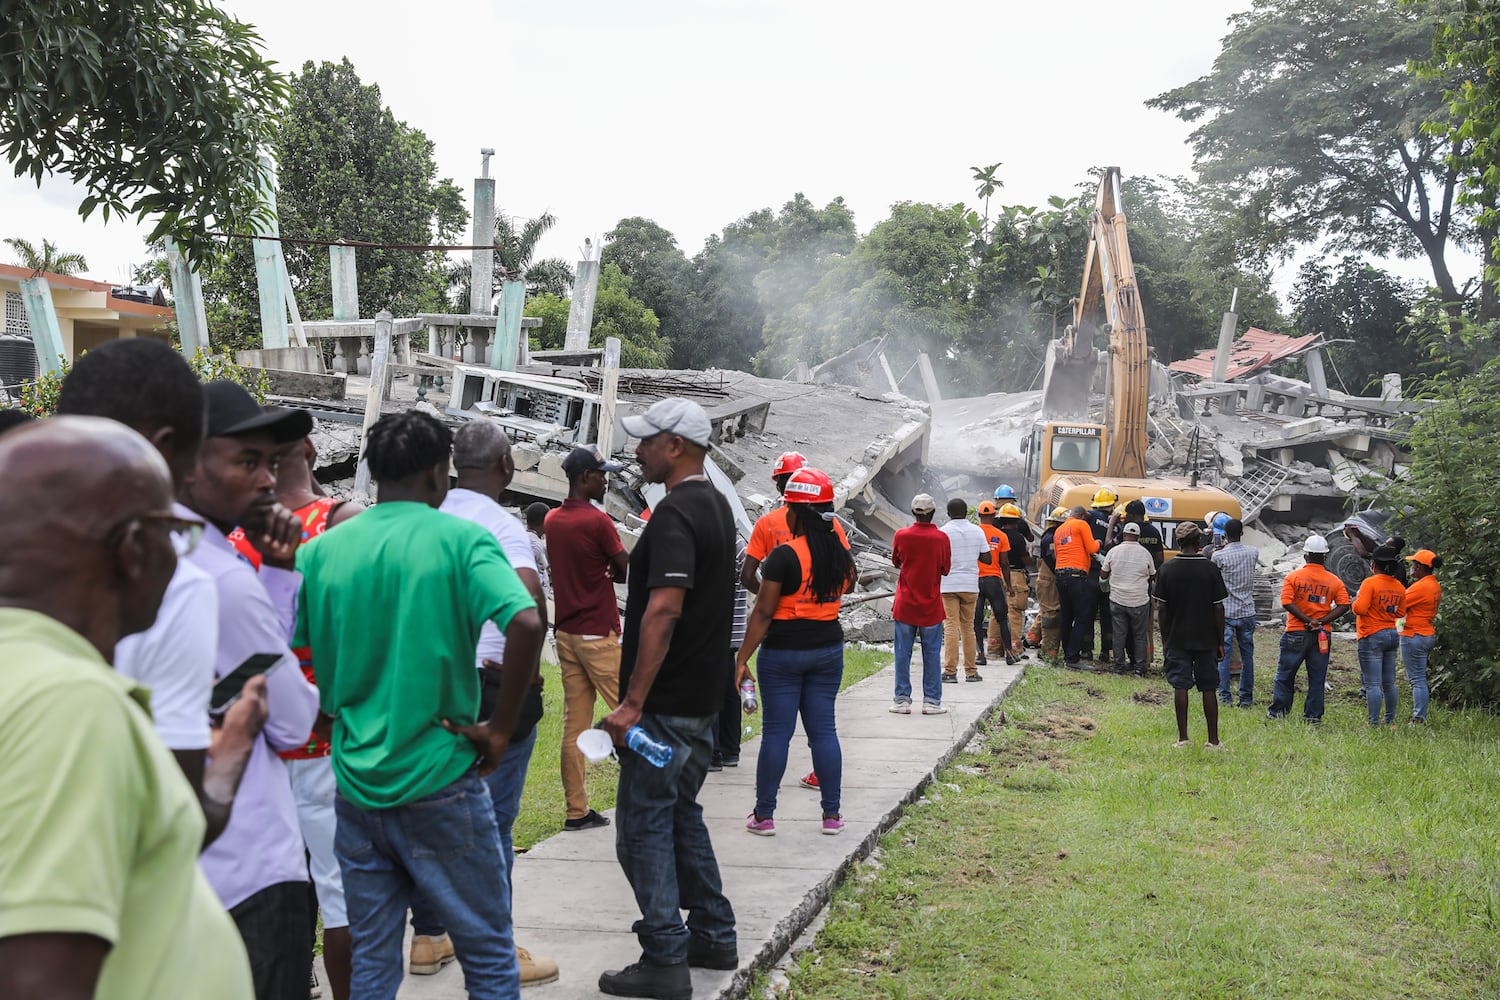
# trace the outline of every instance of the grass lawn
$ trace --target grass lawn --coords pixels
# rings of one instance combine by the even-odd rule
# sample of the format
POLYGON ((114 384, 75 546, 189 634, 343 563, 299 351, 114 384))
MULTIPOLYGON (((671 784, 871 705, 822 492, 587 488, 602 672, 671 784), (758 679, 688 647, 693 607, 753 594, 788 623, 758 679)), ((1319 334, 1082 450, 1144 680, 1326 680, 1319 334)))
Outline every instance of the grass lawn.
MULTIPOLYGON (((992 723, 838 891, 814 946, 796 961, 786 995, 807 998, 936 998, 1500 997, 1500 718, 1433 710, 1429 728, 1369 729, 1353 663, 1353 641, 1337 639, 1327 715, 1321 727, 1267 718, 1277 631, 1258 635, 1257 709, 1222 713, 1223 753, 1205 751, 1202 715, 1194 695, 1190 749, 1174 750, 1175 726, 1166 682, 1032 668, 992 723)), ((1410 692, 1402 683, 1401 719, 1410 715, 1410 692)))
MULTIPOLYGON (((519 816, 513 828, 515 848, 524 850, 562 830, 565 817, 565 807, 558 763, 562 728, 562 692, 557 664, 543 663, 545 714, 538 727, 538 738, 528 772, 519 816)), ((613 760, 587 766, 587 784, 591 805, 600 811, 614 806, 618 767, 613 760)), ((891 662, 891 653, 878 650, 863 650, 851 647, 846 650, 842 687, 846 687, 873 674, 891 662)), ((743 718, 749 731, 742 737, 747 741, 760 733, 761 715, 757 713, 743 718)), ((596 718, 601 718, 609 710, 601 699, 597 704, 596 718)))

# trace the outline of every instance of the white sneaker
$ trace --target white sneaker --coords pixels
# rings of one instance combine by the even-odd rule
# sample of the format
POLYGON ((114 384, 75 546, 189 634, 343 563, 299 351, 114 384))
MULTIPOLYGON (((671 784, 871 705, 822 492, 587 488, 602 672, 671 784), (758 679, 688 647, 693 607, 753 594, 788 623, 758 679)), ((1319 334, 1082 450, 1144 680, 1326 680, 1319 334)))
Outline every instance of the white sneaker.
POLYGON ((939 704, 924 703, 922 710, 922 715, 939 715, 946 714, 948 709, 939 704))
POLYGON ((903 701, 898 700, 893 703, 888 711, 893 714, 911 714, 911 702, 903 701))
POLYGON ((1222 743, 1217 743, 1207 742, 1203 745, 1205 749, 1215 751, 1221 751, 1225 749, 1222 743))
POLYGON ((1183 739, 1185 740, 1180 740, 1173 743, 1173 748, 1184 748, 1191 745, 1191 741, 1183 739))

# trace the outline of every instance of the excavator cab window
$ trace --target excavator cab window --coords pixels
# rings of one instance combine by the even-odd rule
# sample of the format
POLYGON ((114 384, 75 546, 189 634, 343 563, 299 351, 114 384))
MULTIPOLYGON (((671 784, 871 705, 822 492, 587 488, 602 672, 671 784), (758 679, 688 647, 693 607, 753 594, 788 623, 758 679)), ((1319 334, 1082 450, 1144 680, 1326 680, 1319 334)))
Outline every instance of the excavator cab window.
POLYGON ((1058 472, 1073 472, 1096 473, 1100 470, 1100 442, 1099 438, 1081 439, 1054 437, 1052 443, 1051 468, 1058 472))

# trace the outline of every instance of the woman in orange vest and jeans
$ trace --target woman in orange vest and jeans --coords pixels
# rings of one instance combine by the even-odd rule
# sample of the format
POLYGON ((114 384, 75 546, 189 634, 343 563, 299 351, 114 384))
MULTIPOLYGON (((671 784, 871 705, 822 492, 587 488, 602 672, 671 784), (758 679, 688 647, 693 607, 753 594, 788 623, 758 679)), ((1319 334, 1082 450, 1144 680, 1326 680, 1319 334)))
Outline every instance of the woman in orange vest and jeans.
POLYGON ((737 682, 750 678, 749 661, 757 649, 761 704, 764 708, 762 744, 757 763, 755 806, 746 823, 749 833, 772 836, 778 788, 785 771, 790 741, 799 713, 809 741, 822 804, 822 833, 835 836, 845 827, 840 812, 842 757, 835 724, 835 704, 843 671, 843 633, 838 618, 841 596, 852 588, 855 578, 854 560, 833 530, 833 486, 826 473, 806 466, 792 474, 783 493, 794 536, 774 549, 760 565, 761 584, 737 658, 737 682))
POLYGON ((1411 564, 1412 582, 1405 592, 1403 604, 1404 625, 1400 633, 1400 650, 1407 678, 1413 689, 1413 714, 1410 723, 1425 724, 1429 698, 1427 675, 1428 658, 1437 641, 1434 623, 1441 597, 1441 587, 1433 573, 1442 566, 1442 559, 1429 549, 1422 549, 1405 559, 1411 564))

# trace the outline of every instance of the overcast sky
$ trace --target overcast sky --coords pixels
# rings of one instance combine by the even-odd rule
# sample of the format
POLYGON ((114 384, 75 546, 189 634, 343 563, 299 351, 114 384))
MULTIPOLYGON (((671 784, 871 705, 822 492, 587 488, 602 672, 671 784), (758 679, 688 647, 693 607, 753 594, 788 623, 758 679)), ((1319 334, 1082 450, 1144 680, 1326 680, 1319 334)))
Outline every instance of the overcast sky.
MULTIPOLYGON (((1089 168, 1114 163, 1127 174, 1189 174, 1188 125, 1143 105, 1146 99, 1209 71, 1231 14, 1248 0, 1028 3, 961 0, 909 3, 831 0, 574 0, 570 3, 221 0, 221 6, 259 29, 270 57, 290 72, 307 60, 350 58, 364 83, 376 83, 396 116, 432 138, 439 170, 471 194, 484 145, 499 150, 492 167, 500 209, 523 217, 550 210, 559 220, 540 253, 575 260, 585 237, 598 237, 624 216, 645 215, 672 231, 689 256, 724 225, 760 207, 778 208, 798 190, 820 205, 842 194, 864 233, 898 200, 975 203, 970 166, 1003 161, 1001 204, 1037 204, 1086 180, 1089 168)), ((44 237, 87 256, 93 278, 121 281, 128 263, 144 258, 141 231, 127 223, 77 220, 78 189, 55 179, 37 187, 9 176, 0 181, 0 236, 44 237)), ((1401 262, 1396 269, 1410 277, 1427 276, 1420 262, 1401 262)))

